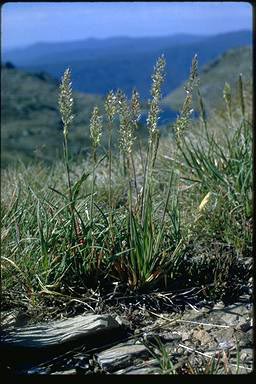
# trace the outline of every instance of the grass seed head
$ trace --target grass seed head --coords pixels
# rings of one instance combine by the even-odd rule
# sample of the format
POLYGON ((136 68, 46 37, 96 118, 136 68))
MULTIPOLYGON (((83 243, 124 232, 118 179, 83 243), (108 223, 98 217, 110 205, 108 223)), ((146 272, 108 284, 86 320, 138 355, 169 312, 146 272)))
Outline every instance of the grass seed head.
POLYGON ((70 126, 74 117, 72 113, 73 105, 72 89, 71 74, 71 70, 68 68, 64 73, 60 86, 59 103, 59 108, 63 125, 63 133, 65 137, 67 137, 70 126))
POLYGON ((175 131, 177 142, 180 142, 183 135, 189 123, 191 115, 194 111, 192 107, 193 95, 193 89, 199 85, 198 68, 198 62, 197 55, 195 55, 192 61, 189 78, 184 88, 186 95, 182 108, 181 112, 175 123, 175 131))
POLYGON ((149 141, 152 142, 156 131, 159 117, 160 109, 159 104, 161 96, 161 87, 165 77, 165 70, 166 62, 163 54, 157 61, 154 68, 154 72, 152 76, 152 81, 151 94, 152 98, 149 104, 149 111, 147 121, 147 126, 149 130, 149 141))
POLYGON ((134 125, 132 122, 131 109, 130 111, 129 104, 127 98, 123 92, 119 91, 118 94, 118 110, 120 122, 120 148, 122 152, 126 154, 130 154, 132 152, 132 148, 135 140, 134 131, 134 125))
POLYGON ((199 85, 198 66, 198 60, 197 55, 196 53, 194 57, 193 57, 191 66, 190 70, 190 74, 188 82, 186 86, 185 87, 186 92, 192 93, 192 92, 194 88, 195 87, 199 85))
POLYGON ((157 99, 159 100, 161 96, 161 87, 165 77, 165 72, 166 62, 163 54, 158 59, 154 68, 154 72, 151 78, 152 78, 151 96, 152 96, 153 99, 157 99))
POLYGON ((211 192, 208 192, 204 197, 200 204, 198 208, 198 211, 201 212, 205 209, 209 202, 211 198, 212 194, 211 192))
POLYGON ((98 147, 102 133, 102 117, 100 116, 98 106, 94 107, 92 115, 90 121, 90 133, 93 147, 96 148, 98 147))
POLYGON ((132 93, 131 104, 131 110, 133 123, 136 125, 138 121, 139 120, 141 115, 141 111, 140 100, 139 93, 134 89, 132 93))
POLYGON ((113 91, 111 90, 107 96, 105 103, 105 109, 107 116, 110 121, 112 121, 116 112, 117 105, 116 107, 117 98, 113 91))

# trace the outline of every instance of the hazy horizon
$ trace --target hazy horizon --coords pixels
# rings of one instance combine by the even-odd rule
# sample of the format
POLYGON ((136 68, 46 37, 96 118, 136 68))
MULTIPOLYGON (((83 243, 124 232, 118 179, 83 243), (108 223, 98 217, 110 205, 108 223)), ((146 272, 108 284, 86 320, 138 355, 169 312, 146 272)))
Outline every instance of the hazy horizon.
POLYGON ((102 41, 110 39, 116 39, 127 38, 131 39, 150 38, 165 38, 169 37, 187 35, 201 37, 208 37, 237 32, 250 32, 250 29, 243 29, 239 30, 231 31, 219 33, 205 34, 181 33, 175 33, 167 35, 161 35, 157 36, 153 35, 143 36, 133 36, 121 35, 106 37, 90 37, 72 40, 62 41, 64 40, 56 41, 38 41, 28 45, 11 47, 5 49, 9 51, 20 49, 25 49, 36 45, 45 44, 58 44, 73 43, 81 41, 92 40, 98 40, 102 41))
POLYGON ((27 3, 5 3, 2 7, 2 22, 1 29, 2 49, 7 50, 23 48, 40 43, 62 43, 87 40, 88 39, 103 39, 123 37, 131 38, 154 37, 166 37, 176 35, 190 35, 209 36, 245 30, 252 31, 252 8, 250 3, 244 2, 161 2, 123 2, 115 3, 111 2, 51 3, 27 3))

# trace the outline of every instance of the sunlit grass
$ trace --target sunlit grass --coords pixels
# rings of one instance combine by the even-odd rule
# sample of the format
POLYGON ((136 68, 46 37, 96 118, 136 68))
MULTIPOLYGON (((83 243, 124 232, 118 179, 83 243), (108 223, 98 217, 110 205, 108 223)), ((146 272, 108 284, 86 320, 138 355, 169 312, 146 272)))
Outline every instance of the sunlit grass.
POLYGON ((50 168, 39 164, 7 169, 2 172, 2 284, 3 293, 14 289, 24 292, 29 301, 43 294, 66 292, 69 287, 83 289, 108 286, 115 282, 132 291, 153 289, 160 286, 166 288, 183 278, 183 284, 193 285, 193 265, 188 272, 186 260, 191 249, 203 249, 206 264, 212 264, 212 246, 219 245, 229 247, 233 252, 230 263, 219 264, 218 275, 204 275, 204 284, 226 284, 232 267, 240 256, 251 250, 252 186, 252 144, 251 111, 246 108, 242 78, 239 77, 239 101, 234 107, 228 84, 224 89, 224 100, 226 107, 223 113, 227 130, 220 135, 211 120, 207 120, 202 99, 200 120, 191 122, 191 108, 194 89, 198 87, 197 58, 193 59, 189 80, 187 84, 184 104, 169 138, 161 139, 157 124, 160 112, 161 86, 164 80, 165 59, 161 57, 157 61, 152 78, 151 96, 147 121, 148 141, 138 152, 135 147, 140 111, 139 95, 135 90, 130 101, 121 91, 108 93, 105 105, 105 115, 101 117, 96 105, 91 115, 91 131, 92 149, 90 157, 79 163, 70 160, 68 139, 72 134, 72 103, 71 72, 65 71, 60 92, 60 111, 63 123, 63 160, 50 168), (112 139, 114 122, 118 123, 119 147, 113 150, 112 139), (98 152, 102 131, 108 135, 108 147, 98 152))

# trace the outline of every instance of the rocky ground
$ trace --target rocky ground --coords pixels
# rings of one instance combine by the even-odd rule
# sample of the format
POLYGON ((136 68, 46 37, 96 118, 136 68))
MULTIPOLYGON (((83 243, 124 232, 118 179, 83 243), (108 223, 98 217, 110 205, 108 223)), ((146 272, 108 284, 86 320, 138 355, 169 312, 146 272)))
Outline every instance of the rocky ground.
MULTIPOLYGON (((147 309, 146 305, 137 307, 137 309, 131 310, 129 315, 123 316, 113 310, 111 315, 125 330, 125 334, 114 342, 92 348, 88 350, 83 344, 75 349, 38 364, 16 367, 16 371, 12 372, 8 366, 3 366, 5 373, 13 373, 23 375, 86 375, 90 374, 139 375, 164 374, 224 374, 250 374, 253 370, 253 316, 252 297, 248 294, 240 297, 237 302, 225 306, 223 302, 219 302, 214 305, 188 305, 184 311, 171 311, 161 312, 147 309)), ((3 317, 2 325, 4 329, 25 325, 19 322, 19 318, 12 313, 3 317)), ((84 317, 89 316, 85 312, 84 317)))

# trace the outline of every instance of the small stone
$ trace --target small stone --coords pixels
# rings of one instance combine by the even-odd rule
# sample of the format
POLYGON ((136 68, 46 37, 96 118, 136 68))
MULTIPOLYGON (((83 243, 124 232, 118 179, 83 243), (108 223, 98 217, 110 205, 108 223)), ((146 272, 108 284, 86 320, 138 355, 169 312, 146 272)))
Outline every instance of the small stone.
POLYGON ((149 351, 144 345, 140 344, 121 344, 104 351, 103 351, 96 355, 98 363, 102 369, 109 371, 113 371, 119 368, 119 369, 127 367, 135 358, 142 355, 147 356, 149 355, 149 351))
POLYGON ((163 333, 159 335, 162 341, 169 342, 174 341, 178 341, 183 340, 183 335, 181 335, 176 332, 165 332, 167 333, 163 333))
POLYGON ((130 327, 129 326, 130 324, 128 320, 118 315, 115 317, 115 319, 120 326, 130 327))
POLYGON ((252 360, 253 358, 253 349, 251 348, 245 348, 241 350, 240 353, 240 359, 243 360, 252 360))
POLYGON ((246 332, 252 328, 251 324, 250 322, 247 322, 240 324, 240 329, 244 332, 246 332))
POLYGON ((219 302, 217 302, 214 306, 212 310, 221 310, 225 308, 225 306, 223 302, 221 301, 219 302))
POLYGON ((224 349, 229 349, 233 347, 234 346, 234 342, 231 340, 223 340, 225 341, 221 341, 219 344, 219 348, 224 349))
POLYGON ((95 363, 93 359, 89 359, 89 364, 90 366, 94 366, 95 363))
POLYGON ((157 374, 159 371, 159 367, 139 367, 131 366, 131 367, 113 372, 113 374, 120 375, 124 374, 129 375, 140 375, 157 374))
POLYGON ((135 369, 126 373, 128 375, 143 375, 154 374, 156 372, 156 368, 138 368, 140 369, 135 369))
POLYGON ((246 359, 247 355, 247 354, 243 352, 241 353, 240 354, 240 358, 242 361, 246 359))
POLYGON ((82 370, 84 371, 90 368, 89 364, 86 364, 76 363, 75 366, 76 369, 82 370))
POLYGON ((76 375, 77 373, 75 369, 68 369, 70 370, 58 371, 51 373, 51 375, 76 375))
POLYGON ((45 367, 34 367, 32 368, 28 370, 27 370, 26 374, 29 375, 45 375, 50 373, 50 369, 45 367))
POLYGON ((249 347, 253 346, 253 330, 252 328, 246 332, 238 332, 238 336, 239 346, 242 347, 249 347))
POLYGON ((199 329, 201 330, 195 330, 192 335, 194 338, 200 341, 201 345, 203 345, 207 344, 211 342, 211 338, 208 333, 208 332, 203 329, 199 329))
POLYGON ((253 257, 248 257, 243 259, 243 263, 248 269, 252 268, 253 264, 253 257))
MULTIPOLYGON (((239 297, 239 301, 242 303, 250 303, 252 298, 251 299, 251 295, 249 294, 244 294, 239 297)), ((249 293, 249 289, 248 287, 248 291, 249 293)))
POLYGON ((191 333, 184 332, 182 335, 182 340, 183 342, 190 339, 191 337, 191 333))

